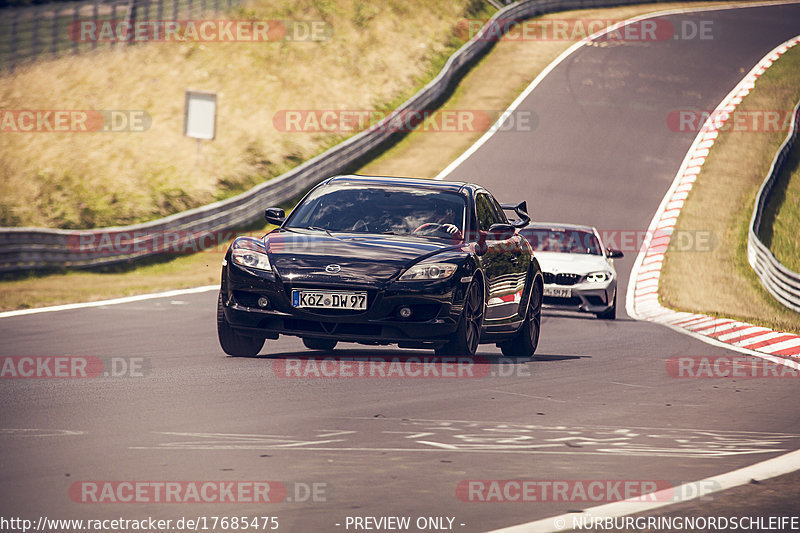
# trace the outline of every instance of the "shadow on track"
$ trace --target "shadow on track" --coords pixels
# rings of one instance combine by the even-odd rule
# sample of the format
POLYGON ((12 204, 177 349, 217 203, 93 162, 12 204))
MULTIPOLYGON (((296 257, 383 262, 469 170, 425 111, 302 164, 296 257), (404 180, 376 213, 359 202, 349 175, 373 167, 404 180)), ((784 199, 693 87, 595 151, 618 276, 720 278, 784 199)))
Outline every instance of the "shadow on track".
POLYGON ((621 322, 637 322, 636 320, 628 317, 617 316, 616 319, 612 320, 601 319, 592 314, 575 311, 568 311, 564 310, 543 308, 542 313, 542 318, 558 318, 582 320, 596 322, 596 323, 611 324, 621 322))
POLYGON ((536 354, 533 360, 523 357, 507 357, 497 353, 477 353, 473 356, 437 356, 427 350, 377 349, 340 348, 326 351, 320 350, 286 351, 277 353, 261 354, 254 356, 239 356, 243 358, 273 360, 291 359, 310 360, 314 359, 319 360, 326 359, 348 361, 370 361, 425 362, 437 364, 450 364, 469 361, 476 365, 487 365, 491 366, 508 365, 522 365, 530 363, 536 363, 553 362, 591 358, 591 355, 536 354))

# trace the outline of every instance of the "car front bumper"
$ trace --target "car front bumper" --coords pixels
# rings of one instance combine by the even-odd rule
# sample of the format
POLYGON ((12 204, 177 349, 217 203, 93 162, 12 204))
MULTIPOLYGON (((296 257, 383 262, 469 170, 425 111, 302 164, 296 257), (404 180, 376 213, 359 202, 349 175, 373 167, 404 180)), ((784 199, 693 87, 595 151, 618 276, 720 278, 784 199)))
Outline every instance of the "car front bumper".
POLYGON ((439 281, 421 281, 367 284, 345 283, 335 280, 285 281, 273 273, 247 269, 229 263, 222 271, 222 299, 225 318, 233 328, 245 335, 275 338, 281 335, 326 339, 367 344, 397 344, 403 347, 425 347, 443 344, 456 330, 463 307, 467 284, 460 283, 457 271, 450 279, 439 281), (291 297, 292 289, 314 289, 360 291, 367 291, 367 309, 363 311, 306 309, 292 307, 291 297), (399 309, 405 306, 411 308, 412 314, 407 318, 399 317, 399 309), (266 298, 268 305, 259 305, 260 298, 266 298))
POLYGON ((613 307, 616 288, 616 279, 603 283, 580 283, 572 285, 544 284, 544 293, 543 307, 547 308, 592 313, 602 313, 613 307), (569 296, 549 296, 547 292, 556 291, 562 291, 569 288, 569 296))

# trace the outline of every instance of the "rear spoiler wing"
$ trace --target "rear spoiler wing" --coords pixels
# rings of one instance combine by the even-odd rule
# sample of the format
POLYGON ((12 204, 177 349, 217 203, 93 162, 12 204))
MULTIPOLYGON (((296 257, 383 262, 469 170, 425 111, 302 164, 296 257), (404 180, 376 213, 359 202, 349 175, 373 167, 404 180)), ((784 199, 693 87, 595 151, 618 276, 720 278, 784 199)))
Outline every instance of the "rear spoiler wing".
POLYGON ((530 223, 531 219, 528 213, 526 201, 523 201, 518 204, 501 204, 502 209, 508 211, 514 211, 518 218, 518 219, 510 221, 513 226, 518 229, 524 228, 530 223))

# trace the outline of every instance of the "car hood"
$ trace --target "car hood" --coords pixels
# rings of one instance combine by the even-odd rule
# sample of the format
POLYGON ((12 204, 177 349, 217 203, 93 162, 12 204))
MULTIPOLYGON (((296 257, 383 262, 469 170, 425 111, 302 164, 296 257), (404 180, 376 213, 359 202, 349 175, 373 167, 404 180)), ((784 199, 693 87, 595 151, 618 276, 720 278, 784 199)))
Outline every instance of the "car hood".
POLYGON ((540 264, 542 271, 554 273, 569 273, 583 275, 593 272, 599 271, 614 270, 605 257, 598 255, 536 251, 535 256, 540 264))
POLYGON ((306 281, 372 283, 391 279, 412 263, 448 249, 461 249, 449 243, 411 237, 335 233, 329 234, 320 231, 290 230, 277 230, 264 237, 271 263, 281 277, 288 281, 306 281), (327 265, 339 265, 340 272, 326 272, 327 265))

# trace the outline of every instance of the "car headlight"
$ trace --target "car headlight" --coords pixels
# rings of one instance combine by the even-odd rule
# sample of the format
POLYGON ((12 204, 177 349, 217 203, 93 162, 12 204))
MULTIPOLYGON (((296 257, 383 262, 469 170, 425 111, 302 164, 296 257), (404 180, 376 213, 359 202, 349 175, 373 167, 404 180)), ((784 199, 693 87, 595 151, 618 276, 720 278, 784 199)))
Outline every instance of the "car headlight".
POLYGON ((612 279, 612 274, 609 272, 601 271, 599 272, 594 272, 589 274, 585 276, 585 281, 591 283, 595 283, 608 281, 612 279))
POLYGON ((417 280, 438 280, 445 279, 453 275, 457 268, 455 264, 441 263, 422 263, 413 266, 400 277, 400 281, 417 280))
POLYGON ((257 239, 250 237, 240 237, 233 241, 231 255, 232 261, 238 265, 259 270, 270 271, 272 270, 268 255, 267 256, 266 248, 263 242, 257 239))

